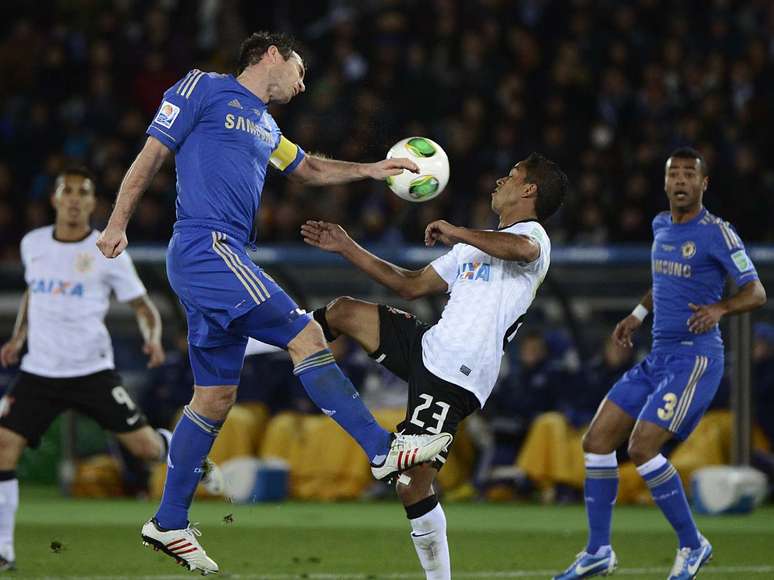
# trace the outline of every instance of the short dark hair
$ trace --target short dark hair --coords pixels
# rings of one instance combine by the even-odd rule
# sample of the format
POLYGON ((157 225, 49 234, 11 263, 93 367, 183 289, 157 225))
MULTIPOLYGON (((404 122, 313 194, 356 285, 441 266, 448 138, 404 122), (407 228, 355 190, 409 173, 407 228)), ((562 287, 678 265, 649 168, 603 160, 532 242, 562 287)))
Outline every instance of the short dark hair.
POLYGON ((278 32, 259 31, 252 34, 241 44, 237 70, 237 74, 241 74, 247 67, 259 62, 270 46, 275 45, 283 57, 286 61, 296 49, 296 40, 290 35, 284 33, 278 32))
POLYGON ((708 166, 705 159, 698 150, 688 146, 684 146, 676 149, 670 154, 667 160, 673 158, 698 160, 699 162, 701 174, 706 177, 708 174, 708 166))
POLYGON ((57 175, 56 180, 62 179, 66 176, 80 176, 91 181, 96 191, 96 184, 97 184, 95 176, 93 172, 85 166, 81 165, 69 165, 62 169, 57 175))
POLYGON ((569 181, 566 175, 556 163, 533 151, 525 160, 520 163, 526 170, 525 182, 537 185, 537 197, 535 201, 535 210, 538 221, 543 222, 551 217, 559 208, 563 202, 569 186, 569 181))

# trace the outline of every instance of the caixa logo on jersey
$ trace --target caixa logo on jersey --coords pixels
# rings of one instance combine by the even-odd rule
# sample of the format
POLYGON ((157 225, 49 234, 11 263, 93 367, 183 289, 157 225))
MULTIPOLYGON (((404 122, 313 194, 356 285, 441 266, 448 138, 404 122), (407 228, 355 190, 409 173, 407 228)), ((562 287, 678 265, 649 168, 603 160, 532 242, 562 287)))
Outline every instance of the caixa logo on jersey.
POLYGON ((479 262, 469 262, 458 265, 458 279, 463 280, 475 280, 489 281, 491 267, 489 263, 479 262))
POLYGON ((82 297, 84 293, 84 288, 82 283, 56 279, 32 279, 29 285, 30 292, 34 294, 43 294, 82 297))

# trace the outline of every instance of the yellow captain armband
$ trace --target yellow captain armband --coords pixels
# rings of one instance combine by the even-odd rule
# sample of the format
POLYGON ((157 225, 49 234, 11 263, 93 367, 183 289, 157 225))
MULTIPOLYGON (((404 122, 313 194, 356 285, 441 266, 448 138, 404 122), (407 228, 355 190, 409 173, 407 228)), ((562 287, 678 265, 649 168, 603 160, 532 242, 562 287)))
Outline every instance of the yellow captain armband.
POLYGON ((295 144, 283 136, 280 136, 279 144, 270 157, 269 161, 275 168, 281 171, 284 171, 295 162, 299 154, 299 147, 295 144))

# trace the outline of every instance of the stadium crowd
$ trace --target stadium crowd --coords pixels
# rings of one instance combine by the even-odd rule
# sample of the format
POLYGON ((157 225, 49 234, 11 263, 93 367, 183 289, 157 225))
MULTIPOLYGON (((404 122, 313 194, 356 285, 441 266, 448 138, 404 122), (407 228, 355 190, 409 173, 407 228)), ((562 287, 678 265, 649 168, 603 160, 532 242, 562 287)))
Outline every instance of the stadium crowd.
MULTIPOLYGON (((379 184, 365 183, 312 192, 273 175, 263 194, 259 242, 298 241, 298 225, 309 216, 347 223, 359 239, 375 242, 420 242, 425 223, 442 216, 453 222, 481 227, 489 226, 489 194, 496 178, 534 149, 561 163, 577 190, 550 229, 553 241, 583 244, 648 241, 652 215, 666 207, 661 180, 664 155, 679 143, 697 145, 709 162, 713 182, 706 200, 711 209, 733 222, 747 242, 774 242, 768 219, 774 209, 774 167, 760 156, 774 147, 774 118, 768 105, 774 97, 774 5, 767 0, 593 1, 589 0, 461 1, 284 2, 272 12, 263 5, 239 0, 150 2, 114 0, 111 4, 86 2, 26 3, 24 18, 8 19, 0 25, 0 260, 17 260, 19 240, 25 231, 51 221, 48 199, 54 174, 66 163, 79 160, 97 171, 102 199, 95 226, 103 225, 124 171, 139 148, 163 91, 186 73, 191 61, 204 70, 232 72, 239 41, 256 28, 292 30, 305 44, 308 93, 291 105, 272 110, 287 136, 308 150, 350 160, 378 160, 395 140, 411 134, 424 134, 442 143, 449 155, 453 174, 448 191, 432 203, 410 207, 379 184)), ((133 243, 166 243, 173 219, 175 188, 174 167, 162 171, 139 206, 128 236, 133 243)))

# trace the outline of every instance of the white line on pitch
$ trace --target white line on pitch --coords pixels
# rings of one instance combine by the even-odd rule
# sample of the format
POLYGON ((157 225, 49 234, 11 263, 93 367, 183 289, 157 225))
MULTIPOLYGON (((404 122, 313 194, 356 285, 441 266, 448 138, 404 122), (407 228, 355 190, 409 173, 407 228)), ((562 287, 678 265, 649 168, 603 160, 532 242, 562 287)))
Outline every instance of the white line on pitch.
MULTIPOLYGON (((299 571, 298 573, 270 574, 234 574, 222 573, 220 577, 230 580, 294 580, 300 578, 311 580, 365 580, 373 578, 388 580, 407 580, 426 577, 422 573, 365 574, 359 573, 312 573, 299 571)), ((455 573, 455 578, 484 579, 489 578, 545 578, 555 574, 557 570, 518 570, 516 571, 463 572, 455 573)), ((40 576, 38 580, 50 580, 67 578, 82 580, 191 580, 191 575, 153 575, 133 576, 115 575, 95 576, 68 575, 64 576, 40 576)), ((734 573, 757 574, 774 574, 774 566, 710 566, 702 568, 702 575, 712 575, 734 573)), ((628 576, 633 575, 658 574, 666 571, 667 567, 650 567, 646 568, 619 568, 615 574, 628 576)))

